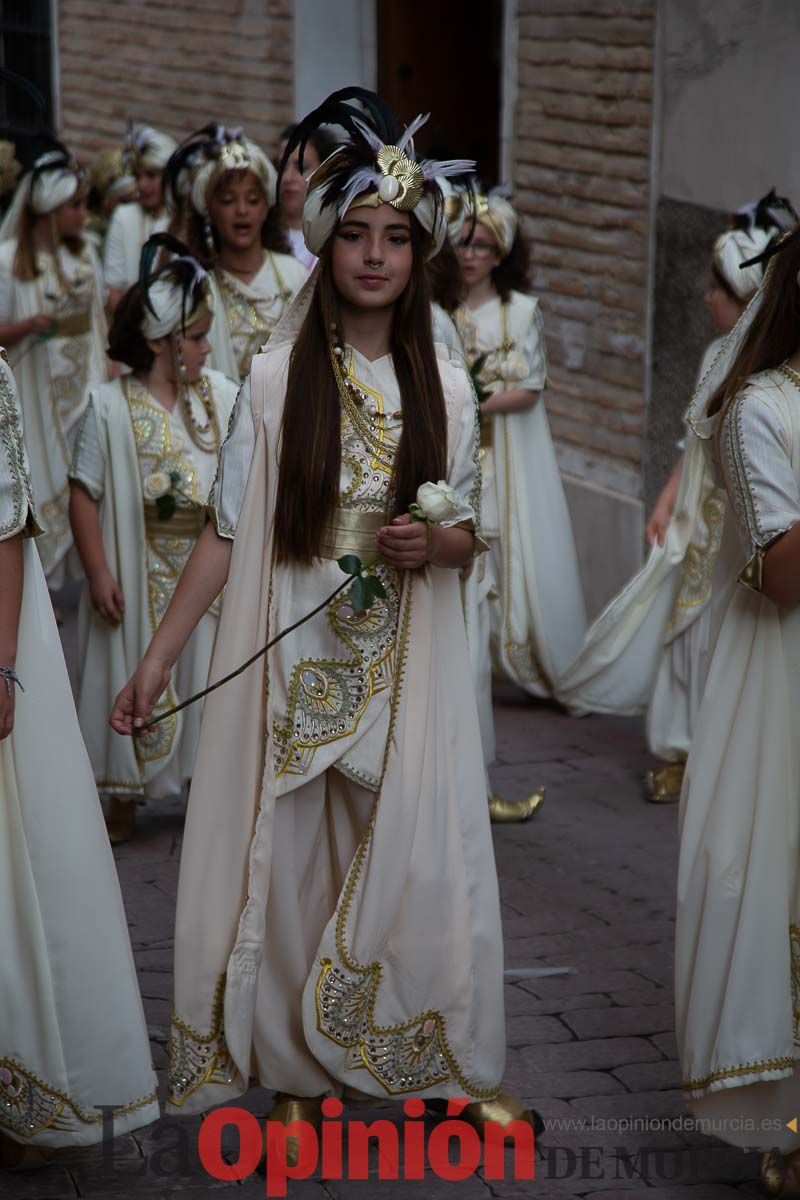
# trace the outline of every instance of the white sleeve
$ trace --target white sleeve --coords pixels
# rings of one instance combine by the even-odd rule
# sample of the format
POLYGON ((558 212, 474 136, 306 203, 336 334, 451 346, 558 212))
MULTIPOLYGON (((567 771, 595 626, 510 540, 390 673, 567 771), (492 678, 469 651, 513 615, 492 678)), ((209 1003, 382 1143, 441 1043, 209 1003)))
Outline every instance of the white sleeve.
POLYGON ((94 500, 99 502, 103 498, 104 491, 106 467, 105 457, 100 440, 94 400, 91 395, 77 432, 71 465, 68 474, 70 480, 81 484, 94 500))
POLYGON ((123 206, 118 206, 112 214, 106 236, 103 267, 106 287, 110 288, 123 289, 127 290, 131 283, 127 276, 123 206))
POLYGON ((235 536, 255 447, 255 433, 251 402, 251 378, 249 374, 240 389, 231 414, 227 434, 221 448, 217 473, 207 501, 207 511, 219 535, 233 540, 235 536))
POLYGON ((748 562, 739 579, 749 586, 760 589, 763 554, 773 540, 800 521, 800 491, 791 460, 791 437, 780 403, 758 386, 749 386, 737 397, 725 417, 721 440, 721 463, 727 491, 731 499, 740 534, 748 556, 748 562))
POLYGON ((522 389, 538 392, 543 390, 547 381, 547 363, 545 338, 540 308, 537 302, 528 327, 522 352, 528 364, 528 377, 518 385, 522 389))

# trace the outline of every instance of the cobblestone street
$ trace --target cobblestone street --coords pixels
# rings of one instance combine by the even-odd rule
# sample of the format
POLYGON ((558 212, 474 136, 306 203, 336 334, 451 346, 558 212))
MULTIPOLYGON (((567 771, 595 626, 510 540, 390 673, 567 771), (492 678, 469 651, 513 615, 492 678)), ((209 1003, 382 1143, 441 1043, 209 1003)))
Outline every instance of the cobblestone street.
MULTIPOLYGON (((289 1184, 289 1196, 302 1200, 398 1199, 413 1195, 432 1200, 455 1193, 467 1200, 529 1196, 618 1198, 653 1194, 655 1200, 714 1200, 755 1195, 758 1160, 668 1121, 684 1114, 675 1045, 671 979, 676 853, 676 809, 643 803, 640 782, 650 760, 644 751, 640 721, 603 718, 572 719, 550 708, 532 705, 510 690, 497 691, 498 763, 493 772, 495 788, 515 798, 544 783, 548 798, 540 814, 528 824, 494 829, 505 924, 508 1037, 507 1088, 539 1109, 549 1124, 536 1165, 536 1182, 487 1181, 479 1174, 460 1183, 444 1183, 430 1172, 422 1182, 308 1180, 289 1184), (531 978, 513 972, 541 968, 569 968, 570 973, 531 978)), ((174 1196, 196 1200, 228 1188, 242 1200, 264 1195, 264 1179, 255 1175, 241 1185, 210 1180, 198 1162, 195 1143, 199 1120, 168 1120, 114 1143, 113 1150, 72 1151, 42 1173, 0 1177, 0 1197, 16 1200, 174 1196)), ((176 805, 143 811, 139 836, 116 853, 156 1065, 164 1085, 170 1007, 173 918, 181 843, 182 809, 176 805)), ((252 1091, 241 1103, 260 1117, 268 1111, 272 1097, 265 1091, 252 1091)), ((370 1119, 372 1110, 348 1110, 360 1119, 370 1119)), ((399 1111, 384 1107, 374 1116, 392 1116, 399 1111)))

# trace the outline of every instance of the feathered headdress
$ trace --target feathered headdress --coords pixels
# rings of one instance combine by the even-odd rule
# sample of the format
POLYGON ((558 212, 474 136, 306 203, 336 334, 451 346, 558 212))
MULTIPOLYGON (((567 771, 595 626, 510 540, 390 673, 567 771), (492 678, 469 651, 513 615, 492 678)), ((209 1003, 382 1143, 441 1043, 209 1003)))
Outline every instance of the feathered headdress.
POLYGON ((165 337, 179 329, 185 333, 188 323, 202 303, 212 310, 211 294, 207 273, 180 240, 165 231, 152 235, 144 245, 140 258, 139 283, 144 303, 145 313, 142 324, 142 332, 147 339, 154 340, 165 337), (158 254, 163 248, 175 256, 163 267, 153 270, 158 254))
POLYGON ((129 122, 122 148, 124 165, 127 171, 135 174, 143 170, 163 170, 177 144, 171 136, 144 124, 129 122))
POLYGON ((413 212, 432 240, 429 257, 438 252, 446 235, 444 195, 439 180, 445 178, 466 181, 474 170, 474 161, 465 159, 442 161, 417 158, 413 139, 430 114, 418 116, 405 130, 385 101, 371 91, 352 86, 333 93, 297 125, 287 142, 278 172, 278 195, 282 176, 291 155, 299 148, 299 166, 303 170, 303 155, 309 136, 321 126, 338 125, 346 131, 347 137, 309 179, 303 219, 304 239, 311 252, 318 255, 338 222, 354 203, 376 205, 387 203, 399 211, 413 212), (366 111, 356 108, 353 100, 361 103, 366 111))
POLYGON ((269 206, 275 203, 276 170, 274 166, 260 147, 245 136, 241 128, 230 128, 220 124, 210 123, 188 137, 172 156, 166 168, 165 179, 169 202, 174 211, 179 211, 188 198, 198 214, 206 220, 212 195, 222 176, 230 171, 251 171, 261 183, 269 206))

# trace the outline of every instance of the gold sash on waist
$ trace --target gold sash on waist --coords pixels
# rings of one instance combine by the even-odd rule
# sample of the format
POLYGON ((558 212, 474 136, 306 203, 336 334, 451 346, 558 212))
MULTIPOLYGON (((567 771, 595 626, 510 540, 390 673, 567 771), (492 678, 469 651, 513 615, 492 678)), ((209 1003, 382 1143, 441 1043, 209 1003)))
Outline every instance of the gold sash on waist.
POLYGON ((206 507, 194 506, 176 508, 171 517, 164 519, 160 518, 156 504, 144 503, 145 532, 147 537, 172 537, 184 539, 197 539, 202 532, 206 522, 206 507))
POLYGON ((376 555, 375 537, 378 531, 388 521, 385 512, 373 511, 361 511, 337 507, 333 512, 330 519, 323 532, 320 545, 320 557, 336 560, 346 554, 354 554, 363 559, 376 555))
POLYGON ((90 309, 78 311, 54 319, 52 336, 59 338, 81 336, 89 333, 91 329, 91 320, 90 309))

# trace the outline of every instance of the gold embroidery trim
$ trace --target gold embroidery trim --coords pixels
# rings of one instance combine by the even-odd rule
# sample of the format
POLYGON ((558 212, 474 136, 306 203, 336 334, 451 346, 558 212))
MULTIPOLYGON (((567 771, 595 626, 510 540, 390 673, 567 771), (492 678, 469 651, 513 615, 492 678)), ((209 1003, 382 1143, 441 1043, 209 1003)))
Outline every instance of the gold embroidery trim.
POLYGON ((795 1058, 790 1056, 780 1058, 756 1061, 720 1069, 700 1078, 690 1079, 682 1083, 682 1088, 687 1091, 697 1091, 706 1089, 714 1083, 724 1080, 756 1074, 762 1074, 768 1071, 787 1071, 793 1069, 795 1058))
POLYGON ((206 1085, 232 1085, 234 1076, 234 1066, 224 1037, 224 1002, 226 976, 224 972, 218 979, 213 998, 210 1033, 203 1034, 181 1018, 173 1007, 171 1018, 172 1029, 169 1058, 168 1103, 174 1107, 182 1107, 191 1095, 206 1085))
MULTIPOLYGON (((346 970, 360 979, 351 990, 365 998, 357 1007, 360 1012, 359 1027, 346 1042, 326 1028, 323 999, 330 976, 336 969, 329 958, 322 959, 315 989, 318 1031, 340 1046, 349 1046, 348 1067, 365 1067, 388 1094, 395 1095, 415 1089, 411 1086, 390 1087, 371 1062, 368 1041, 384 1045, 388 1040, 401 1038, 415 1029, 428 1047, 435 1044, 449 1074, 440 1073, 437 1082, 446 1082, 453 1076, 468 1095, 481 1099, 494 1098, 500 1085, 486 1088, 467 1078, 460 1066, 448 1042, 445 1016, 437 1010, 429 1010, 395 1026, 379 1026, 375 1020, 375 1007, 383 973, 380 961, 364 964, 357 962, 348 951, 346 936, 348 915, 373 833, 396 722, 406 665, 413 599, 414 579, 409 577, 407 598, 398 635, 397 667, 390 705, 390 715, 379 788, 371 811, 367 829, 357 849, 346 880, 336 919, 335 940, 337 953, 346 970)), ((417 1039, 412 1039, 412 1050, 417 1039)))
MULTIPOLYGON (((100 1125, 104 1114, 85 1110, 66 1093, 54 1088, 13 1058, 0 1058, 0 1127, 4 1126, 20 1136, 31 1138, 48 1128, 67 1131, 79 1125, 100 1125)), ((115 1114, 126 1115, 157 1101, 157 1090, 114 1110, 115 1114)))

